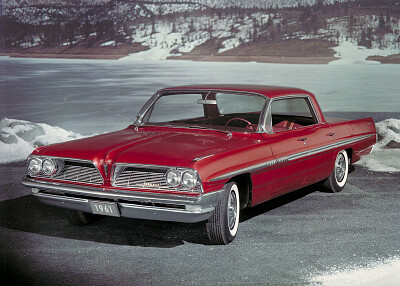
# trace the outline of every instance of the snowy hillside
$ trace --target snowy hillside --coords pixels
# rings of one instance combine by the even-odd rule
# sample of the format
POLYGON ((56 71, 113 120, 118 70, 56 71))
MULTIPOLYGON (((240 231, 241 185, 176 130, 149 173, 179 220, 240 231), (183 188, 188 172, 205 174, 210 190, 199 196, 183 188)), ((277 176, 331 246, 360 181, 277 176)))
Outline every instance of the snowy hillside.
MULTIPOLYGON (((173 2, 178 3, 184 3, 193 2, 197 3, 201 5, 206 5, 212 7, 227 7, 232 6, 265 8, 273 6, 280 7, 290 7, 300 5, 311 5, 315 4, 319 0, 194 0, 190 1, 184 0, 177 0, 173 1, 167 0, 153 0, 157 5, 162 4, 173 2)), ((12 8, 24 6, 36 6, 43 5, 64 6, 69 5, 67 6, 92 5, 99 5, 108 3, 114 0, 77 0, 73 1, 61 0, 28 0, 30 1, 22 0, 7 0, 3 5, 4 8, 12 8)), ((324 0, 325 3, 344 2, 350 1, 352 0, 324 0)), ((137 1, 131 1, 126 2, 139 2, 137 1)))
POLYGON ((0 35, 0 45, 1 51, 32 53, 55 53, 90 54, 95 48, 98 55, 103 51, 96 48, 108 49, 106 53, 125 54, 135 53, 131 59, 152 59, 156 60, 180 56, 194 57, 217 56, 268 56, 293 57, 304 56, 306 49, 313 49, 306 56, 318 56, 343 58, 338 63, 348 63, 347 58, 354 58, 353 62, 364 63, 368 56, 387 56, 400 54, 400 6, 384 0, 380 2, 381 6, 371 6, 369 0, 341 1, 312 1, 273 0, 233 1, 227 0, 211 1, 207 0, 185 1, 109 1, 105 0, 81 1, 61 1, 40 0, 27 2, 9 2, 2 10, 3 31, 0 35), (306 41, 314 41, 311 46, 301 46, 306 41), (295 40, 295 47, 290 47, 291 40, 295 40))

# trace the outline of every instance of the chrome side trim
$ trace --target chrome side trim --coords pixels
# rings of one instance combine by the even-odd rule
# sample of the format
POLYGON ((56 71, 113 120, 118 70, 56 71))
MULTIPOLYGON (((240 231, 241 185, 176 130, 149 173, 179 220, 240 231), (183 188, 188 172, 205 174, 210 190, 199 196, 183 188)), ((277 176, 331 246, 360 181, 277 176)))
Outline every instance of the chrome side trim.
POLYGON ((320 153, 322 153, 345 145, 355 143, 364 140, 376 135, 374 134, 368 134, 370 135, 357 136, 359 137, 344 140, 340 142, 334 143, 324 146, 294 154, 265 162, 251 166, 234 171, 224 174, 215 178, 209 181, 217 181, 227 179, 240 174, 252 172, 265 168, 268 168, 280 164, 300 159, 320 153))

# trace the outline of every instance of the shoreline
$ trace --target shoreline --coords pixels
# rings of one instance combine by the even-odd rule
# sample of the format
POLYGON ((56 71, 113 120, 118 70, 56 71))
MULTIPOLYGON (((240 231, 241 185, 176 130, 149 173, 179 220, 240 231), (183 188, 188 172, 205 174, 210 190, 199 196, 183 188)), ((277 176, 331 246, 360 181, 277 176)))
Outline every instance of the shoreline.
MULTIPOLYGON (((249 62, 264 63, 287 64, 319 64, 323 65, 339 59, 335 57, 306 57, 284 56, 219 56, 208 55, 204 56, 183 55, 179 56, 171 56, 166 58, 166 60, 173 60, 211 62, 249 62)), ((63 53, 29 53, 7 52, 0 52, 0 56, 4 56, 14 58, 36 58, 59 59, 82 59, 105 60, 118 60, 129 56, 129 54, 115 54, 111 55, 103 54, 93 54, 83 53, 79 54, 75 53, 71 54, 63 53)))
MULTIPOLYGON (((189 55, 174 56, 169 56, 164 60, 192 61, 205 62, 235 62, 239 63, 250 62, 260 63, 283 64, 294 64, 317 65, 325 65, 340 59, 340 58, 333 56, 252 56, 218 55, 189 55)), ((45 59, 72 59, 95 60, 118 60, 129 56, 130 53, 104 54, 76 53, 38 53, 0 52, 0 57, 20 58, 45 59)), ((370 56, 365 59, 367 61, 376 61, 382 64, 400 64, 400 54, 395 55, 386 56, 370 56)))
MULTIPOLYGON (((283 64, 294 64, 317 65, 325 65, 340 59, 340 58, 333 56, 258 56, 218 55, 193 55, 183 54, 185 55, 173 56, 169 56, 164 60, 192 61, 205 62, 235 62, 239 63, 250 62, 260 63, 283 64)), ((9 52, 0 52, 0 56, 15 58, 50 59, 73 59, 96 60, 118 60, 129 56, 132 53, 117 53, 113 54, 87 53, 43 53, 9 52)), ((365 59, 367 61, 373 61, 378 62, 381 64, 400 64, 400 54, 384 56, 370 56, 365 59)))
MULTIPOLYGON (((182 55, 180 56, 171 56, 166 58, 166 60, 170 60, 210 62, 248 62, 263 63, 286 64, 311 64, 324 65, 341 59, 333 56, 318 57, 294 56, 236 56, 228 55, 224 56, 204 55, 200 56, 194 55, 182 55)), ((74 53, 29 53, 7 52, 0 52, 0 56, 15 58, 38 58, 51 59, 77 59, 100 60, 118 60, 129 56, 129 54, 104 54, 74 53)), ((377 61, 381 64, 400 64, 400 54, 392 55, 386 57, 380 56, 370 56, 365 59, 368 61, 377 61)))
MULTIPOLYGON (((179 56, 171 56, 166 58, 166 60, 173 60, 211 62, 250 62, 265 63, 288 64, 327 64, 332 61, 338 60, 340 58, 332 57, 306 57, 284 56, 220 56, 206 55, 202 56, 190 55, 183 55, 179 56)), ((129 54, 114 54, 110 55, 105 54, 73 53, 29 53, 7 52, 0 52, 0 56, 7 56, 13 58, 36 58, 59 59, 84 59, 107 60, 118 60, 129 56, 129 54)))

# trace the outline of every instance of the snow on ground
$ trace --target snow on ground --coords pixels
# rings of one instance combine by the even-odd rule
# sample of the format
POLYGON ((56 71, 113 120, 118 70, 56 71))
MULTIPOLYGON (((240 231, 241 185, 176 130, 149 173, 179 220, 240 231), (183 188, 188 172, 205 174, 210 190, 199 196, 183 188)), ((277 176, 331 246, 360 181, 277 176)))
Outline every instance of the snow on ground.
POLYGON ((369 169, 373 171, 384 172, 400 172, 400 119, 392 119, 387 119, 380 122, 376 123, 376 127, 378 136, 378 141, 373 150, 372 153, 366 156, 362 157, 360 161, 355 164, 360 165, 369 169))
POLYGON ((352 286, 356 285, 361 286, 376 286, 380 285, 391 286, 398 286, 400 283, 400 258, 396 257, 397 258, 392 258, 385 261, 372 263, 364 268, 357 268, 338 270, 317 276, 312 278, 310 282, 316 285, 331 286, 341 285, 344 286, 352 286))
POLYGON ((33 123, 28 121, 4 118, 0 120, 0 163, 5 163, 25 160, 29 154, 33 151, 36 146, 52 144, 81 138, 84 137, 79 134, 46 124, 42 123, 33 123))
POLYGON ((101 44, 100 46, 103 46, 101 47, 106 46, 114 46, 116 42, 113 40, 112 41, 108 41, 101 44))
POLYGON ((400 51, 397 49, 390 48, 380 49, 377 48, 369 49, 357 45, 349 41, 344 41, 338 46, 333 48, 336 52, 335 56, 341 59, 330 62, 329 64, 337 65, 366 64, 379 64, 379 62, 373 61, 367 61, 366 58, 370 56, 386 56, 399 53, 400 51))
POLYGON ((169 48, 155 47, 148 50, 135 53, 129 55, 129 56, 121 58, 120 61, 131 60, 145 60, 149 61, 154 60, 166 60, 170 55, 171 57, 171 49, 169 48))

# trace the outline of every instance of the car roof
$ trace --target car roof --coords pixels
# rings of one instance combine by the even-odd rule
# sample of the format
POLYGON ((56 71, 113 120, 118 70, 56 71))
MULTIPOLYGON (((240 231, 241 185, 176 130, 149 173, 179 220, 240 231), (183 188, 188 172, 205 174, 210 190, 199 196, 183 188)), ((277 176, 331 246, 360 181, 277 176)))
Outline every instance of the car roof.
POLYGON ((212 85, 194 85, 178 86, 170 87, 162 89, 162 91, 173 90, 213 90, 224 91, 247 92, 256 93, 264 95, 270 98, 272 98, 284 95, 297 95, 295 94, 309 95, 314 96, 309 92, 298 88, 278 86, 266 85, 250 85, 228 84, 214 84, 212 85))

